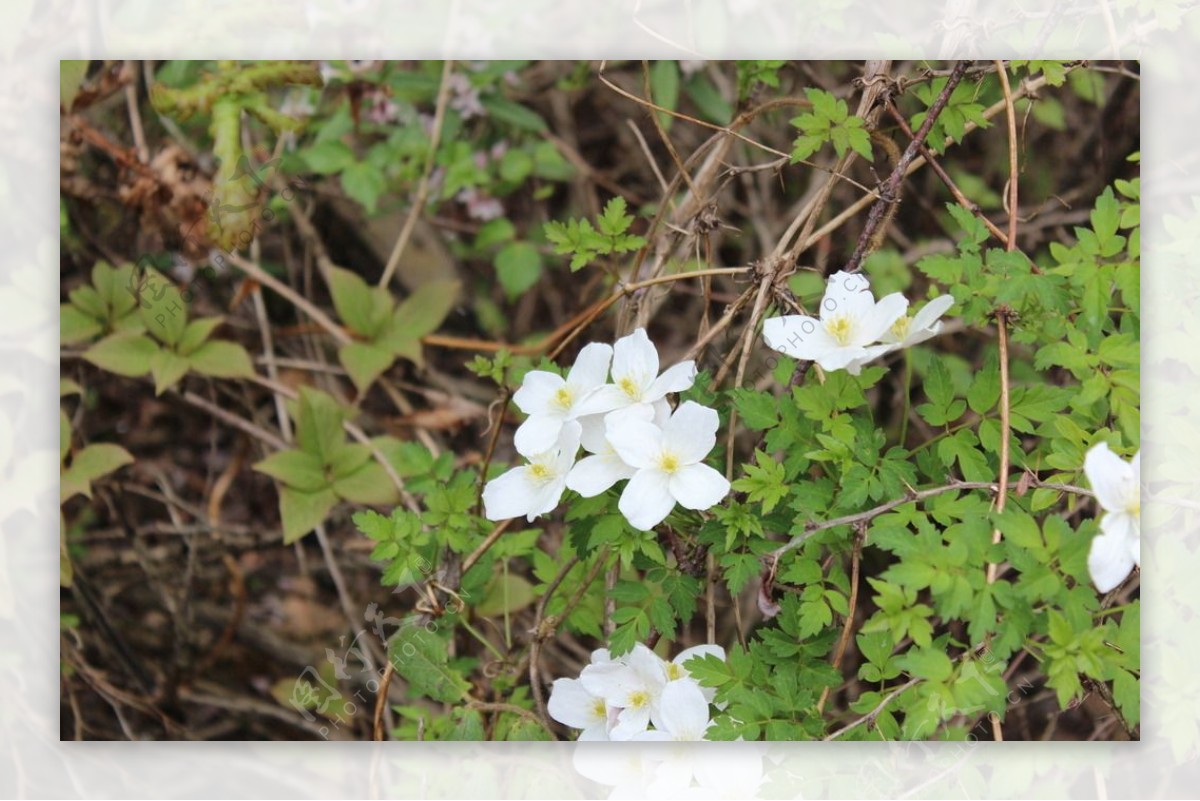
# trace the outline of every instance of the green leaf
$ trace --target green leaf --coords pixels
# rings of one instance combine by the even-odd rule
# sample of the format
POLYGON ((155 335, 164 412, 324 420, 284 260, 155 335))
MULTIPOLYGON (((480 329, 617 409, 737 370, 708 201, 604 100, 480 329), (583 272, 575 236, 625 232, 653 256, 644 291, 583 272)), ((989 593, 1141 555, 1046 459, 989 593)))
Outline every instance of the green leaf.
POLYGON ((298 540, 322 523, 337 502, 337 497, 332 489, 323 489, 312 492, 305 492, 285 486, 280 489, 280 510, 284 535, 284 544, 289 544, 298 540))
POLYGON ((103 332, 103 327, 99 321, 88 315, 73 304, 60 304, 60 341, 62 345, 67 345, 90 340, 99 334, 103 332))
POLYGON ((379 197, 387 187, 386 179, 379 168, 369 162, 356 162, 343 170, 341 176, 341 184, 347 195, 360 203, 369 215, 375 214, 379 197))
POLYGON ((139 311, 141 319, 147 331, 162 343, 171 346, 177 345, 185 329, 187 321, 187 307, 181 291, 175 283, 154 269, 146 269, 140 287, 141 306, 139 311))
POLYGON ((158 345, 147 336, 137 332, 123 332, 111 335, 101 340, 90 348, 83 354, 83 358, 102 369, 127 377, 139 377, 148 374, 151 369, 151 361, 159 349, 158 345))
POLYGON ((509 300, 513 300, 535 285, 541 274, 543 264, 541 255, 533 244, 526 242, 511 242, 500 249, 496 257, 495 266, 497 277, 509 300))
POLYGON ((999 366, 997 353, 991 352, 988 356, 980 370, 974 372, 966 397, 968 405, 975 413, 983 414, 991 410, 998 401, 1000 392, 999 366))
MULTIPOLYGON (((677 62, 669 60, 661 60, 654 62, 650 69, 650 82, 652 98, 656 105, 674 111, 677 107, 680 84, 680 74, 677 62)), ((672 116, 663 112, 657 112, 660 124, 665 131, 669 131, 674 120, 672 116)))
POLYGON ((341 347, 338 352, 339 360, 350 376, 360 394, 366 392, 373 382, 395 362, 395 356, 392 352, 368 343, 353 342, 341 347))
POLYGON ((385 290, 370 287, 361 276, 351 271, 337 267, 331 267, 328 274, 329 286, 335 308, 341 320, 353 331, 369 339, 374 338, 386 320, 392 309, 390 294, 385 290))
POLYGON ((160 395, 166 390, 175 386, 189 370, 189 360, 167 349, 159 349, 150 360, 151 373, 154 379, 156 395, 160 395))
POLYGON ((342 427, 344 420, 344 412, 335 400, 326 393, 307 387, 301 387, 300 394, 296 434, 299 447, 314 456, 323 464, 328 464, 338 450, 344 446, 345 438, 342 427))
POLYGON ((779 423, 778 406, 775 397, 768 393, 742 388, 738 388, 732 392, 736 410, 746 426, 754 430, 765 430, 774 428, 779 423))
POLYGON ((427 628, 406 620, 406 623, 389 642, 389 655, 397 674, 407 681, 412 692, 442 703, 457 703, 462 701, 472 687, 460 673, 449 666, 449 657, 446 642, 427 628))
POLYGON ((481 226, 474 242, 474 249, 483 251, 496 245, 513 240, 516 235, 516 229, 512 222, 502 217, 487 222, 481 226))
POLYGON ((339 497, 354 503, 383 506, 396 503, 399 498, 396 488, 382 466, 372 458, 346 476, 335 480, 333 488, 339 497))
POLYGON ((188 323, 183 332, 176 348, 176 352, 183 356, 187 356, 193 352, 208 339, 214 330, 224 321, 224 317, 217 316, 196 319, 188 323))
POLYGON ((122 447, 112 444, 93 444, 76 453, 72 459, 70 467, 62 472, 60 488, 60 504, 78 493, 91 498, 91 482, 114 471, 123 466, 134 462, 133 456, 122 447))
POLYGON ((545 121, 537 113, 522 105, 502 97, 492 95, 481 98, 481 104, 493 118, 518 128, 536 133, 541 133, 547 129, 545 121))
POLYGON ((306 451, 292 449, 274 453, 254 465, 253 469, 273 477, 288 486, 303 492, 314 492, 329 486, 329 480, 324 471, 324 467, 320 460, 306 451))
POLYGON ((256 374, 248 353, 240 344, 223 340, 215 340, 204 343, 188 357, 192 369, 202 374, 219 378, 250 378, 256 374))
POLYGON ((346 144, 337 140, 323 140, 301 151, 301 156, 312 172, 324 175, 340 172, 355 163, 354 153, 346 144))
POLYGON ((945 652, 930 648, 910 649, 898 660, 898 664, 911 675, 937 682, 943 682, 949 678, 953 669, 951 661, 945 652))
POLYGON ((459 281, 438 280, 424 283, 396 308, 388 325, 377 340, 375 344, 419 364, 423 363, 418 339, 438 329, 456 302, 461 285, 459 281))
POLYGON ((482 599, 472 609, 480 617, 495 617, 506 613, 511 614, 529 606, 537 597, 530 582, 521 576, 509 573, 497 572, 488 586, 482 599))
POLYGON ((89 60, 65 60, 60 60, 60 102, 62 109, 69 112, 84 80, 90 64, 89 60))

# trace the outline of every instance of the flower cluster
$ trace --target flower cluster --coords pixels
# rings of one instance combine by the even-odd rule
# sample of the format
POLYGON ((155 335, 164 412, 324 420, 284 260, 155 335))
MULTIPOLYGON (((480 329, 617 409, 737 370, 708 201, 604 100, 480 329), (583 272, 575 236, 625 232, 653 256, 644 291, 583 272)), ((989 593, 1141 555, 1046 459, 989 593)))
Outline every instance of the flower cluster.
POLYGON ((564 725, 580 730, 579 741, 613 740, 618 741, 702 741, 711 723, 710 705, 715 691, 700 686, 684 666, 692 658, 711 654, 725 660, 724 649, 716 645, 701 645, 686 649, 668 663, 647 647, 639 643, 627 654, 613 659, 606 648, 593 652, 590 664, 584 668, 578 679, 561 678, 554 681, 548 707, 550 716, 564 725))
POLYGON ((1140 450, 1129 464, 1111 451, 1106 443, 1100 443, 1089 450, 1085 457, 1084 472, 1105 515, 1100 520, 1101 533, 1091 542, 1088 560, 1089 573, 1098 590, 1108 592, 1124 581, 1135 565, 1140 567, 1140 450))
POLYGON ((840 271, 829 279, 819 310, 819 318, 802 315, 790 315, 768 319, 764 322, 763 335, 768 346, 791 357, 815 362, 827 371, 843 369, 858 376, 863 365, 890 352, 926 341, 941 332, 940 318, 953 304, 952 296, 944 295, 930 301, 912 317, 907 314, 908 300, 898 292, 876 301, 865 276, 840 271))
POLYGON ((585 497, 595 496, 628 479, 617 506, 632 526, 644 531, 655 527, 678 505, 695 510, 708 509, 729 494, 730 482, 702 461, 715 445, 719 420, 715 410, 688 400, 672 411, 666 396, 690 388, 697 374, 694 361, 681 362, 659 374, 659 356, 644 329, 640 328, 611 346, 597 342, 585 346, 565 378, 549 371, 530 371, 512 399, 528 417, 516 431, 514 445, 527 462, 489 482, 483 492, 486 516, 492 521, 525 515, 529 521, 556 508, 567 487, 585 497), (575 462, 581 444, 588 456, 575 462))

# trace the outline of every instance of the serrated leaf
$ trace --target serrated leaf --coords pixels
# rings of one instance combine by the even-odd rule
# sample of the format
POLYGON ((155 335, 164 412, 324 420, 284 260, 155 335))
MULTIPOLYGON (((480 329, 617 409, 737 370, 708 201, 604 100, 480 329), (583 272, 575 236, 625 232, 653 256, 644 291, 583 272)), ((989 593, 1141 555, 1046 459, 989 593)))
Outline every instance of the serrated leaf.
POLYGON ((447 646, 444 640, 424 627, 411 624, 402 627, 389 643, 389 655, 397 674, 407 681, 411 692, 442 703, 459 703, 472 688, 458 671, 450 667, 447 646))
POLYGON ((374 215, 377 210, 378 197, 387 189, 386 179, 381 170, 371 163, 363 161, 354 163, 343 170, 340 178, 343 189, 347 195, 360 203, 368 215, 374 215))
POLYGON ((139 377, 148 374, 151 369, 151 361, 160 348, 150 337, 137 332, 122 332, 113 334, 99 341, 83 354, 84 359, 104 370, 128 377, 139 377))
POLYGON ((342 171, 355 162, 354 152, 342 141, 326 139, 300 151, 300 155, 311 171, 318 174, 326 175, 342 171))
POLYGON ((312 492, 305 492, 285 486, 280 488, 280 508, 285 545, 297 541, 323 522, 336 504, 338 499, 332 489, 322 489, 312 492))
POLYGON ((947 654, 941 650, 923 648, 910 650, 897 661, 909 674, 935 682, 943 682, 949 678, 953 670, 953 666, 947 654))

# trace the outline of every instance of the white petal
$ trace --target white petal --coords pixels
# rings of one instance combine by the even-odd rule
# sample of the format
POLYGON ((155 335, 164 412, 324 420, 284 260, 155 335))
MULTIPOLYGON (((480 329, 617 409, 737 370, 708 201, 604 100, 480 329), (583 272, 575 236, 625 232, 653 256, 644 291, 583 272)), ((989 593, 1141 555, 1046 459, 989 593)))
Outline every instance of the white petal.
POLYGON ((600 648, 594 650, 591 654, 590 660, 592 664, 604 664, 612 661, 611 652, 606 648, 600 648))
POLYGON ((581 444, 588 453, 597 454, 610 452, 611 447, 608 443, 605 428, 605 414, 590 414, 576 419, 581 427, 581 444))
POLYGON ((789 315, 766 319, 763 325, 763 339, 769 347, 793 358, 814 361, 826 353, 839 347, 818 320, 804 315, 789 315))
POLYGON ((675 365, 662 373, 653 383, 644 395, 644 402, 650 402, 659 400, 669 393, 684 391, 692 387, 697 373, 695 362, 690 360, 675 365))
POLYGON ((539 502, 537 487, 528 479, 528 466, 522 466, 513 469, 488 482, 482 494, 487 519, 495 521, 527 515, 539 502))
POLYGON ((664 520, 675 505, 675 499, 669 491, 669 480, 667 475, 659 470, 643 469, 632 477, 623 491, 619 501, 618 508, 634 528, 641 530, 649 530, 664 520))
MULTIPOLYGON (((660 730, 647 730, 634 735, 630 739, 631 741, 652 742, 660 742, 673 741, 674 739, 671 735, 664 731, 660 730)), ((679 787, 683 787, 687 785, 680 784, 679 787)))
POLYGON ((722 646, 714 644, 702 644, 688 648, 681 652, 672 660, 674 664, 678 665, 684 669, 685 676, 687 674, 686 667, 686 663, 693 658, 711 655, 715 656, 723 661, 726 659, 726 654, 722 646))
POLYGON ((637 470, 627 465, 617 457, 612 455, 594 455, 586 457, 575 464, 566 479, 566 486, 586 498, 594 497, 606 491, 620 481, 631 478, 637 470))
POLYGON ((612 369, 613 381, 618 384, 622 379, 629 378, 639 387, 643 389, 648 388, 658 374, 659 362, 657 351, 643 328, 639 328, 631 334, 615 342, 612 369))
POLYGON ((629 666, 640 678, 646 691, 650 693, 652 697, 656 700, 667 680, 664 661, 648 647, 641 643, 636 643, 634 647, 626 656, 626 662, 629 666))
POLYGON ((607 662, 590 664, 581 671, 579 679, 586 690, 593 696, 604 699, 610 706, 621 707, 627 705, 629 695, 641 688, 641 682, 636 673, 626 665, 614 660, 607 662))
POLYGON ((1118 586, 1129 574, 1135 564, 1130 548, 1130 534, 1125 527, 1115 526, 1095 537, 1091 544, 1088 559, 1088 568, 1094 584, 1100 592, 1106 593, 1118 586))
POLYGON ((822 319, 827 319, 835 315, 847 315, 856 320, 861 320, 870 313, 875 304, 868 280, 860 274, 855 274, 839 271, 829 278, 820 306, 819 313, 822 319))
POLYGON ((950 295, 941 295, 925 304, 920 311, 916 312, 910 325, 910 331, 914 333, 926 331, 930 329, 954 303, 954 298, 950 295))
POLYGON ((591 726, 584 729, 577 738, 577 742, 602 742, 610 740, 608 733, 606 722, 600 724, 591 726))
POLYGON ((662 429, 650 423, 627 416, 610 415, 606 420, 606 429, 608 441, 616 452, 625 463, 639 469, 656 466, 664 448, 662 429))
POLYGON ((613 351, 609 345, 601 343, 591 343, 582 349, 567 376, 566 383, 576 390, 586 392, 604 384, 607 378, 613 351))
POLYGON ((628 740, 646 730, 650 721, 650 709, 649 704, 641 707, 624 709, 619 713, 617 725, 613 727, 609 733, 610 739, 616 741, 628 740))
POLYGON ((655 725, 669 732, 676 740, 691 741, 702 740, 710 722, 709 704, 701 692, 699 686, 691 681, 675 681, 667 685, 662 692, 659 710, 656 716, 655 725))
POLYGON ((582 729, 605 723, 605 717, 595 715, 597 699, 589 693, 578 679, 560 678, 553 682, 551 694, 547 704, 547 711, 553 719, 571 728, 582 729))
MULTIPOLYGON (((863 366, 901 347, 900 345, 890 344, 874 345, 859 349, 859 355, 846 361, 844 368, 851 375, 859 375, 863 366)), ((837 360, 828 358, 824 361, 838 361, 837 360)))
POLYGON ((704 510, 720 502, 729 492, 730 484, 722 474, 713 468, 703 464, 694 464, 682 467, 670 476, 669 486, 671 494, 683 507, 694 510, 704 510))
POLYGON ((548 414, 533 414, 524 421, 517 429, 514 436, 514 446, 519 454, 529 458, 545 453, 554 447, 563 429, 564 418, 560 415, 548 414))
POLYGON ((525 376, 521 386, 513 395, 513 402, 526 414, 537 414, 546 412, 558 390, 564 386, 566 382, 559 376, 553 373, 535 370, 528 372, 525 376))
POLYGON ((662 427, 670 417, 672 410, 668 401, 664 398, 656 401, 651 404, 652 412, 651 422, 660 427, 662 427))
POLYGON ((553 480, 545 482, 535 490, 531 504, 531 507, 526 516, 529 522, 542 515, 550 513, 558 506, 565 487, 565 475, 553 480))
POLYGON ((1127 463, 1109 449, 1108 443, 1102 442, 1088 451, 1085 457, 1084 471, 1101 507, 1110 512, 1127 511, 1137 499, 1139 490, 1132 464, 1127 463))
POLYGON ((572 408, 572 414, 578 418, 589 415, 598 414, 604 414, 620 408, 629 406, 635 402, 629 395, 614 385, 608 384, 598 387, 576 402, 572 408))
POLYGON ((704 459, 716 444, 716 434, 719 424, 719 416, 715 410, 692 401, 687 401, 678 407, 663 427, 663 443, 666 450, 676 455, 683 464, 694 464, 704 459))
POLYGON ((860 322, 855 331, 855 344, 862 346, 868 345, 877 341, 889 330, 896 321, 907 313, 908 300, 900 293, 894 293, 881 299, 860 322))
POLYGON ((567 421, 562 426, 560 434, 555 446, 558 453, 555 463, 555 472, 560 481, 564 481, 575 462, 581 439, 581 427, 577 421, 567 421))

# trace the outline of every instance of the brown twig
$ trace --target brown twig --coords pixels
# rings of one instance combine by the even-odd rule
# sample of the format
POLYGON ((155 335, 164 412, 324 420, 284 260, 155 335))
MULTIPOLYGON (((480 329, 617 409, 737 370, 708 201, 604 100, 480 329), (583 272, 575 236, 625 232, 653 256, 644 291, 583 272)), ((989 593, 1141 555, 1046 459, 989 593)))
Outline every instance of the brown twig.
POLYGON ((384 728, 383 723, 384 713, 387 703, 387 697, 391 681, 395 671, 395 665, 391 658, 388 658, 384 674, 381 678, 376 696, 376 702, 373 719, 373 739, 378 742, 384 741, 384 728))
POLYGON ((858 270, 876 233, 890 206, 898 202, 900 185, 937 119, 946 106, 951 94, 962 79, 970 63, 964 60, 957 63, 939 94, 930 107, 922 124, 902 154, 891 174, 879 191, 880 196, 871 209, 853 254, 843 269, 847 272, 854 272, 858 270))
MULTIPOLYGON (((839 670, 848 645, 854 622, 859 589, 859 578, 862 553, 866 538, 866 530, 865 523, 860 523, 857 527, 852 553, 851 574, 851 589, 848 605, 848 610, 834 655, 832 665, 835 670, 839 670)), ((822 713, 830 692, 830 687, 826 686, 822 692, 817 707, 818 714, 822 713)))

